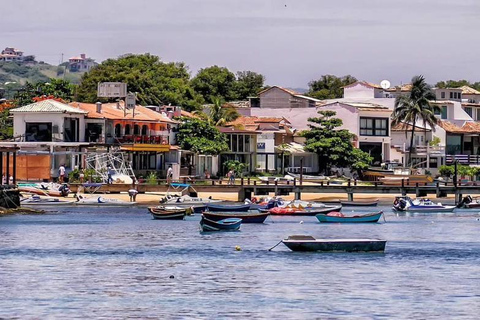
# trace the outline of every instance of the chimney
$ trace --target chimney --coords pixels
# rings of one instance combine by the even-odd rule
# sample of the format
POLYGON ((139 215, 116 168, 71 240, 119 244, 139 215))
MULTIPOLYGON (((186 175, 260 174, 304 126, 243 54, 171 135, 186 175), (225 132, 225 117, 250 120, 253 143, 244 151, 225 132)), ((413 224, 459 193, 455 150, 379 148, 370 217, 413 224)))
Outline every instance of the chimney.
POLYGON ((97 102, 96 105, 96 112, 98 113, 102 113, 102 104, 101 102, 97 102))
POLYGON ((86 55, 87 54, 83 53, 79 56, 83 59, 86 59, 86 55))

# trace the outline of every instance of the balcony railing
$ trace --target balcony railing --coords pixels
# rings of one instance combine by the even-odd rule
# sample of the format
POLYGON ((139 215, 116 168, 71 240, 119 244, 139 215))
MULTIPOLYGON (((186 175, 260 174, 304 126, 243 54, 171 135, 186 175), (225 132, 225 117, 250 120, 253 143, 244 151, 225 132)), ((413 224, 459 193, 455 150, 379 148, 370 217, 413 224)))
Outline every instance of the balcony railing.
POLYGON ((131 144, 135 143, 140 144, 162 144, 164 145, 169 144, 169 138, 168 136, 158 135, 152 136, 154 135, 126 135, 124 136, 115 138, 116 143, 123 144, 131 144))
POLYGON ((457 154, 455 155, 446 155, 446 163, 447 165, 451 165, 455 163, 457 160, 459 164, 468 165, 480 165, 480 155, 465 155, 457 154))

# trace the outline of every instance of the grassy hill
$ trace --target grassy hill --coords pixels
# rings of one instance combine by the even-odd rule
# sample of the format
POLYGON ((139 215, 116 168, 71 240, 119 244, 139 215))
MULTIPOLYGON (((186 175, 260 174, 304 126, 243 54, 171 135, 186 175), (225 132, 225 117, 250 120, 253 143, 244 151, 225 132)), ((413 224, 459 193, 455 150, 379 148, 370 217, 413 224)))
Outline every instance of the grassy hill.
POLYGON ((77 72, 73 73, 65 70, 67 69, 63 66, 55 66, 43 63, 33 64, 23 64, 15 62, 0 62, 0 86, 3 86, 7 82, 15 82, 18 84, 22 85, 26 82, 46 82, 51 78, 59 78, 68 80, 74 83, 79 83, 82 73, 77 72))

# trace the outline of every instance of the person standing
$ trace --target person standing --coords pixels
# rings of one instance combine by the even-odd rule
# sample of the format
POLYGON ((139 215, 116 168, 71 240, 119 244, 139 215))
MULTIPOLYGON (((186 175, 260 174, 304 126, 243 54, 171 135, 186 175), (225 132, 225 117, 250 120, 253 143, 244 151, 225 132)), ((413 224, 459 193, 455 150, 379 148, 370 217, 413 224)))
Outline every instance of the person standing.
POLYGON ((113 179, 112 177, 113 173, 113 169, 109 166, 107 168, 107 184, 111 184, 113 183, 113 179))
POLYGON ((65 170, 66 172, 65 166, 63 163, 59 168, 59 182, 60 184, 64 183, 65 177, 65 170))
POLYGON ((173 180, 173 169, 171 165, 169 165, 167 172, 167 184, 170 184, 173 180))
POLYGON ((234 185, 235 183, 235 172, 232 167, 228 173, 229 183, 227 184, 231 185, 234 185))
POLYGON ((130 202, 136 202, 136 197, 138 193, 138 190, 137 192, 136 187, 132 187, 128 192, 130 197, 130 202))

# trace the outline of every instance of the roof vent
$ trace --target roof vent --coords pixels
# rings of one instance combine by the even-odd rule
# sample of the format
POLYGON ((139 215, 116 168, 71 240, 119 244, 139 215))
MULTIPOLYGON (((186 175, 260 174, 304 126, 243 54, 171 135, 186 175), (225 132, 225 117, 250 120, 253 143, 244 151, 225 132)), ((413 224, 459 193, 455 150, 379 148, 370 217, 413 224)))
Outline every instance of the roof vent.
POLYGON ((97 102, 96 105, 96 112, 98 113, 102 113, 102 104, 101 102, 97 102))

